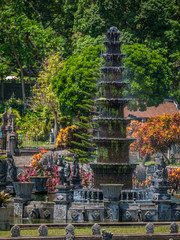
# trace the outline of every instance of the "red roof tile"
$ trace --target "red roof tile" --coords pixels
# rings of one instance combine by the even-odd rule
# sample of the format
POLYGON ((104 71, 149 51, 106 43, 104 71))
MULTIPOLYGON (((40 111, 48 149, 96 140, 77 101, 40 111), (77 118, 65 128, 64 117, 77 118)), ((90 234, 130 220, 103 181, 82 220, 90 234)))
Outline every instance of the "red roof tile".
POLYGON ((128 110, 128 107, 125 107, 124 112, 124 117, 129 118, 129 117, 142 118, 146 118, 155 117, 159 115, 164 115, 164 113, 167 113, 172 114, 180 112, 177 107, 175 103, 173 102, 168 102, 168 101, 161 104, 157 107, 147 107, 147 109, 146 111, 142 111, 136 110, 138 111, 132 111, 128 110))

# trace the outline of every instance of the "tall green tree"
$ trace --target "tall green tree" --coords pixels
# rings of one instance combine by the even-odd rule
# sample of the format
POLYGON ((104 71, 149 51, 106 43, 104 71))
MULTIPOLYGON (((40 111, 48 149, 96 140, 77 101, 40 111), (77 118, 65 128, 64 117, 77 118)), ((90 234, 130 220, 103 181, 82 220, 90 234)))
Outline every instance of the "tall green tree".
POLYGON ((57 76, 53 80, 53 84, 59 100, 59 105, 61 114, 65 116, 69 115, 73 117, 84 115, 88 115, 90 113, 85 109, 80 109, 79 106, 80 104, 81 106, 84 100, 92 99, 95 97, 96 87, 96 83, 99 77, 100 56, 101 46, 91 47, 85 48, 79 53, 71 57, 64 62, 64 66, 62 70, 58 72, 57 76))
POLYGON ((150 107, 151 106, 157 106, 164 101, 164 99, 169 97, 171 93, 171 76, 172 74, 171 69, 168 64, 167 59, 162 56, 157 50, 153 50, 149 48, 142 44, 135 44, 129 45, 124 46, 124 51, 127 56, 125 59, 125 65, 127 68, 127 80, 130 82, 129 95, 133 97, 138 101, 138 105, 136 100, 134 106, 138 107, 142 110, 145 110, 146 106, 150 107))
POLYGON ((41 108, 46 108, 51 112, 53 113, 54 117, 54 127, 55 133, 54 131, 55 138, 57 135, 58 128, 57 124, 59 109, 58 98, 54 90, 53 89, 52 81, 54 77, 56 77, 57 72, 61 70, 63 65, 63 61, 60 61, 60 56, 56 54, 57 55, 51 55, 46 61, 43 66, 44 71, 40 72, 40 73, 34 86, 33 85, 32 94, 32 103, 31 103, 33 110, 38 111, 43 109, 41 108))
POLYGON ((17 76, 20 72, 22 87, 23 102, 25 103, 26 98, 25 94, 25 90, 24 77, 30 70, 37 76, 37 72, 41 67, 42 60, 43 60, 47 53, 53 50, 57 50, 62 51, 63 44, 64 40, 63 40, 62 36, 58 36, 50 27, 44 28, 42 24, 35 19, 32 19, 27 16, 24 10, 24 6, 23 2, 19 1, 11 1, 2 3, 1 4, 2 11, 0 17, 0 60, 4 70, 4 75, 15 72, 17 76))

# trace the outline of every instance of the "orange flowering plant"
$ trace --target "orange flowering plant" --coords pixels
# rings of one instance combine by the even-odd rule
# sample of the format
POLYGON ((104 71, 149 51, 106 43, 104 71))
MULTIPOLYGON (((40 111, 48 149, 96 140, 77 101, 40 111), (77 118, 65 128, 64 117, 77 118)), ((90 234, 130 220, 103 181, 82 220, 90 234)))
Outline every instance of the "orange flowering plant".
POLYGON ((78 131, 78 127, 74 125, 70 126, 69 126, 64 129, 62 129, 60 130, 55 142, 56 142, 55 145, 58 148, 71 148, 72 146, 71 142, 73 139, 73 134, 77 132, 78 131))
POLYGON ((168 161, 170 161, 169 160, 165 154, 166 152, 172 145, 180 143, 180 113, 176 113, 172 115, 168 114, 166 114, 153 118, 148 119, 145 123, 137 121, 132 121, 127 130, 128 130, 128 135, 137 139, 129 146, 131 147, 131 151, 139 151, 142 157, 144 157, 147 153, 152 154, 157 152, 161 152, 165 157, 168 161))
POLYGON ((169 168, 168 171, 168 179, 171 191, 173 188, 173 190, 178 191, 180 188, 180 168, 169 168))
POLYGON ((132 178, 133 188, 139 189, 140 187, 140 189, 143 188, 149 188, 151 185, 151 180, 152 176, 150 176, 147 180, 141 181, 140 182, 134 174, 132 178))

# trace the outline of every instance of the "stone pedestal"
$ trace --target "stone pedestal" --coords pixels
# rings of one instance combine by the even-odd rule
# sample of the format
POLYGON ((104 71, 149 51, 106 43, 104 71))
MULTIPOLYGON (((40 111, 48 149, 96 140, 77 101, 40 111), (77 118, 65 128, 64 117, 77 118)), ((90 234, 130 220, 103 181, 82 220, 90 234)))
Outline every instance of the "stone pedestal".
POLYGON ((10 214, 12 209, 11 208, 7 208, 1 207, 0 210, 0 229, 1 231, 5 231, 10 230, 10 225, 8 221, 9 219, 10 214))
POLYGON ((69 210, 68 215, 68 220, 79 222, 90 221, 104 221, 104 204, 102 203, 86 203, 80 202, 82 203, 77 202, 73 202, 72 205, 69 210))
POLYGON ((161 204, 157 204, 158 220, 159 221, 171 221, 171 204, 163 203, 159 203, 161 204))
POLYGON ((55 201, 54 210, 54 219, 57 220, 67 220, 67 218, 68 210, 71 205, 71 203, 73 199, 72 191, 70 186, 64 186, 58 185, 60 186, 57 186, 58 191, 55 195, 54 203, 55 201))
POLYGON ((29 205, 27 206, 25 206, 24 215, 26 217, 30 217, 30 216, 34 218, 47 219, 53 219, 54 217, 54 202, 35 201, 31 201, 29 205))
POLYGON ((112 221, 119 221, 120 217, 120 213, 119 202, 111 201, 112 202, 108 201, 104 201, 105 215, 105 220, 112 221))
POLYGON ((14 198, 14 217, 19 217, 23 218, 24 216, 24 208, 27 203, 27 200, 26 200, 22 198, 14 198))

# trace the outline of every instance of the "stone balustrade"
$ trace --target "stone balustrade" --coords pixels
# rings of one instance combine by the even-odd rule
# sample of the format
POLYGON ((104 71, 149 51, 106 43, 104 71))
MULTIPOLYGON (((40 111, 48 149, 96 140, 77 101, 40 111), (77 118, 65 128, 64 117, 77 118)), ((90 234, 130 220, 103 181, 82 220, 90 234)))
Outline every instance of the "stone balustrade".
MULTIPOLYGON (((151 190, 145 189, 134 189, 130 190, 121 190, 120 198, 120 202, 124 202, 145 201, 151 201, 153 192, 151 190)), ((85 188, 83 189, 78 189, 74 190, 73 200, 76 202, 99 202, 103 201, 103 194, 102 190, 98 189, 93 189, 85 188)))
POLYGON ((99 202, 103 201, 103 195, 102 190, 98 189, 93 189, 85 188, 83 189, 78 189, 74 190, 73 200, 76 202, 99 202))
POLYGON ((121 191, 120 200, 122 202, 141 201, 151 201, 153 192, 151 190, 143 189, 133 189, 135 190, 131 189, 133 190, 123 190, 121 191))

